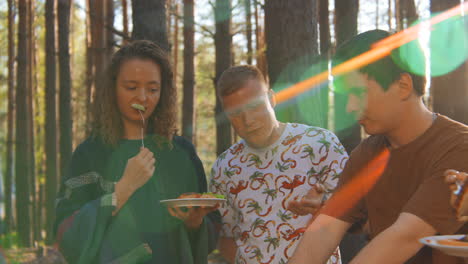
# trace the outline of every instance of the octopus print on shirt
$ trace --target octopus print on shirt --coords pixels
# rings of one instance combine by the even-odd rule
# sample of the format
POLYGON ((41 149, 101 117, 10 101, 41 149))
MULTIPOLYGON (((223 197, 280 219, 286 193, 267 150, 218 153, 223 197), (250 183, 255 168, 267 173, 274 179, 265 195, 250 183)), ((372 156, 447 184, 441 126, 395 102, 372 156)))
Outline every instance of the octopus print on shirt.
MULTIPOLYGON (((211 175, 210 188, 212 192, 226 195, 227 201, 220 209, 223 225, 221 236, 234 238, 238 247, 236 257, 236 264, 286 263, 294 252, 310 220, 313 215, 297 216, 287 209, 288 203, 294 199, 301 199, 317 182, 325 186, 327 198, 334 189, 338 181, 339 176, 348 158, 347 154, 335 135, 329 131, 320 128, 288 123, 284 131, 278 140, 269 147, 261 149, 255 149, 248 146, 244 140, 239 141, 219 156, 213 167, 211 175)), ((338 248, 327 263, 341 263, 338 248)))

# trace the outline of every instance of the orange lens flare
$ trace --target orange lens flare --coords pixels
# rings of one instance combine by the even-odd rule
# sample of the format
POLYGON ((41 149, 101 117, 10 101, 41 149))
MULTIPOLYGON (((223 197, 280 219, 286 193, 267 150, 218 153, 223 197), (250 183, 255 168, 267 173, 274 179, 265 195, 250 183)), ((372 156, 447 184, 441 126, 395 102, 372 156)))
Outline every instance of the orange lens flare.
MULTIPOLYGON (((418 38, 418 32, 423 25, 422 24, 418 24, 384 39, 374 44, 371 50, 364 53, 338 65, 331 69, 331 73, 335 76, 349 72, 374 62, 390 54, 391 51, 409 42, 418 38)), ((319 84, 327 80, 328 80, 329 73, 325 71, 308 79, 293 85, 275 94, 276 103, 281 103, 290 99, 304 92, 314 88, 319 84)), ((464 14, 464 12, 468 12, 468 1, 467 1, 432 18, 426 22, 432 25, 439 23, 451 17, 464 14)))
POLYGON ((333 195, 327 202, 320 213, 323 213, 338 218, 342 216, 357 204, 371 189, 376 183, 384 171, 390 156, 390 151, 386 148, 381 152, 364 167, 358 171, 357 175, 353 179, 338 190, 333 195))

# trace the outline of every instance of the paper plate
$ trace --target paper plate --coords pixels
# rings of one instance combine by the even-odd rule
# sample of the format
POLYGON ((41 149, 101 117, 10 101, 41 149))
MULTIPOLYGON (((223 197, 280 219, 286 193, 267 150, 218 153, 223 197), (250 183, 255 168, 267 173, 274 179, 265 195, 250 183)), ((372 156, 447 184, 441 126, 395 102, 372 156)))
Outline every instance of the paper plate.
POLYGON ((457 240, 462 238, 466 235, 447 235, 443 236, 433 236, 422 238, 419 241, 424 244, 430 247, 440 250, 449 255, 460 257, 468 257, 468 245, 468 241, 466 244, 467 246, 449 245, 440 244, 441 239, 442 240, 453 239, 457 240))
POLYGON ((174 207, 180 207, 199 206, 205 206, 209 207, 212 206, 216 206, 216 204, 220 204, 226 201, 226 199, 216 198, 183 198, 179 199, 173 199, 161 200, 160 203, 167 205, 165 206, 174 207))

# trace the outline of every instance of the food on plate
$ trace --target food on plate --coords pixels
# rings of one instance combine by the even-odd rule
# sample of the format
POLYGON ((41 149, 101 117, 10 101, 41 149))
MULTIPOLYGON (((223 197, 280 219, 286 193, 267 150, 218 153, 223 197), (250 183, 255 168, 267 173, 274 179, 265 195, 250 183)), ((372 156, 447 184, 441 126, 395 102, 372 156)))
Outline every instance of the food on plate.
POLYGON ((437 242, 439 245, 456 246, 468 247, 468 241, 466 240, 466 236, 462 237, 464 238, 458 239, 445 239, 437 240, 437 242))
POLYGON ((212 198, 221 199, 225 199, 225 196, 220 194, 217 194, 209 192, 206 192, 202 193, 186 193, 179 196, 178 199, 195 198, 207 198, 214 199, 212 198))
POLYGON ((201 194, 201 198, 212 198, 225 199, 225 196, 221 194, 211 193, 213 192, 206 192, 201 194))

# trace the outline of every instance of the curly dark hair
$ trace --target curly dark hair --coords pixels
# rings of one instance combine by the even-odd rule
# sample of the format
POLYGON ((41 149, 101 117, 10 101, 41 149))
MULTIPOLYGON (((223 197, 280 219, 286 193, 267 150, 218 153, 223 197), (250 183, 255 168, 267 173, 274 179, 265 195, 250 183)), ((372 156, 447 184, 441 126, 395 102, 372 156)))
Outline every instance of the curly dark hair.
POLYGON ((173 74, 170 62, 168 56, 164 50, 156 44, 147 40, 136 40, 118 50, 113 56, 102 81, 101 85, 97 86, 91 115, 92 117, 92 135, 99 137, 106 143, 114 146, 123 136, 123 125, 117 103, 116 92, 116 83, 120 70, 122 64, 131 59, 136 59, 150 60, 160 66, 162 79, 160 99, 154 111, 148 119, 148 124, 146 134, 155 134, 155 140, 162 137, 171 142, 173 136, 177 130, 176 122, 177 116, 177 98, 176 89, 173 80, 173 74))

